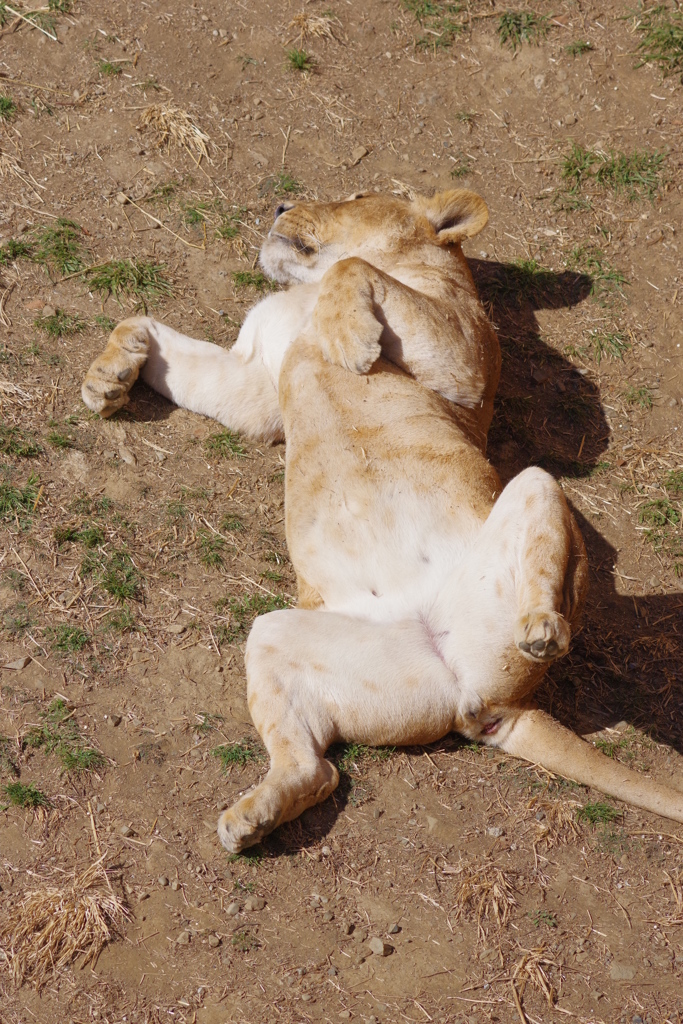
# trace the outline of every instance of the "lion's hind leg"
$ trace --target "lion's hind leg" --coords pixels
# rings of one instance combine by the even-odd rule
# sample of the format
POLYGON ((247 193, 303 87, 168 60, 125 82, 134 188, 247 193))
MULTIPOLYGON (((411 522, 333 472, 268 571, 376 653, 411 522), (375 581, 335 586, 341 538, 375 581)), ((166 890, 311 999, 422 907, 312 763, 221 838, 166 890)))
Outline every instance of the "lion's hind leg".
POLYGON ((458 700, 454 677, 435 653, 422 624, 410 621, 386 626, 323 611, 294 609, 270 613, 257 619, 248 638, 246 661, 250 713, 271 758, 271 768, 261 783, 220 816, 218 834, 225 848, 234 853, 255 843, 280 824, 290 820, 331 794, 339 782, 338 770, 323 756, 329 744, 341 739, 372 745, 425 743, 441 737, 453 727, 458 700))
POLYGON ((148 356, 150 319, 146 317, 132 317, 120 322, 110 335, 105 349, 90 366, 82 386, 82 397, 85 404, 104 418, 109 417, 128 402, 128 394, 148 356))

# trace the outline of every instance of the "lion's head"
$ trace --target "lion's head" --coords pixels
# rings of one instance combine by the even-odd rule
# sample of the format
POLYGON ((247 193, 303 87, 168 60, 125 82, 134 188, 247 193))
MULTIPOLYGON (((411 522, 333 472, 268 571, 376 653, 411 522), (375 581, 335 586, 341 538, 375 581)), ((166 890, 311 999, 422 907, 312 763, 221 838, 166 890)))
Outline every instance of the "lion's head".
POLYGON ((300 202, 283 204, 277 208, 273 226, 261 250, 260 261, 266 273, 281 284, 319 282, 328 268, 342 259, 359 257, 381 269, 388 264, 395 264, 406 253, 413 261, 424 248, 453 246, 481 231, 488 221, 488 208, 481 197, 466 190, 449 190, 430 197, 417 197, 411 201, 379 195, 355 196, 340 202, 300 202))

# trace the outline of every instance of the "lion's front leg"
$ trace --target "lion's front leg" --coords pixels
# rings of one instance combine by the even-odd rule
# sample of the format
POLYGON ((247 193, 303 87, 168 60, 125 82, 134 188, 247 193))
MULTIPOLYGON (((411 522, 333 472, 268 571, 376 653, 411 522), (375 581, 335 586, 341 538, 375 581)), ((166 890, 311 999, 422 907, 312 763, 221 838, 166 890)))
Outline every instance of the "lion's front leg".
POLYGON ((93 411, 106 418, 124 406, 129 400, 128 394, 148 356, 151 319, 146 317, 134 317, 122 321, 111 334, 104 352, 92 363, 86 375, 81 392, 84 403, 93 411))
POLYGON ((324 357, 330 363, 342 366, 358 374, 366 374, 381 354, 380 339, 384 328, 376 315, 376 289, 383 291, 378 273, 371 265, 358 258, 349 258, 335 264, 324 274, 312 319, 313 330, 324 357))

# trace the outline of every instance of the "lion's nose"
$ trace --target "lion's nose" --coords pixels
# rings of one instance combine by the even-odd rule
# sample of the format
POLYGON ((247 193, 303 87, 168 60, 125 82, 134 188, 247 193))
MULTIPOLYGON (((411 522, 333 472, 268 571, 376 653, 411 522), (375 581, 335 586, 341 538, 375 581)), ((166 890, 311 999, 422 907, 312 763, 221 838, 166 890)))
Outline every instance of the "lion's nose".
POLYGON ((289 208, 283 204, 279 204, 275 211, 275 219, 276 219, 289 208))

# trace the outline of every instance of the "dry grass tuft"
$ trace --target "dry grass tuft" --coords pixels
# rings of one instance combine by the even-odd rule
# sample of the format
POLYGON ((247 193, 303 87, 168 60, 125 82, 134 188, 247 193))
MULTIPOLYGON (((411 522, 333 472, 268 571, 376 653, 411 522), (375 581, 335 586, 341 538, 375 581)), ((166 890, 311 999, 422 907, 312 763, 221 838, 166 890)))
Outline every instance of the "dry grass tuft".
POLYGON ((534 797, 526 806, 530 809, 534 809, 537 814, 541 810, 545 817, 535 823, 537 830, 536 842, 544 842, 548 849, 558 845, 563 845, 581 836, 581 830, 576 818, 576 812, 582 805, 577 801, 541 801, 534 797))
POLYGON ((529 950, 523 950, 523 955, 512 970, 512 981, 521 981, 520 997, 523 996, 525 986, 528 982, 535 988, 544 994, 549 1005, 553 1005, 558 996, 547 974, 547 969, 551 967, 560 968, 559 964, 545 955, 546 945, 529 950))
POLYGON ((187 112, 170 104, 151 104, 143 111, 137 128, 142 131, 151 130, 157 137, 157 143, 160 147, 176 145, 186 149, 194 158, 208 157, 207 145, 210 141, 209 136, 200 129, 187 112))
POLYGON ((21 178, 21 172, 17 163, 7 154, 0 150, 0 177, 10 174, 21 178))
POLYGON ((511 877, 502 870, 491 863, 485 863, 479 866, 461 863, 457 868, 444 868, 442 873, 456 875, 454 894, 454 905, 451 911, 457 921, 466 914, 476 915, 479 937, 483 941, 486 936, 483 921, 495 918, 499 927, 506 927, 512 908, 518 905, 515 896, 511 877))
POLYGON ((301 43, 306 39, 315 37, 342 42, 343 38, 341 30, 341 24, 337 18, 331 15, 316 15, 302 11, 294 17, 287 28, 294 29, 301 43))
POLYGON ((665 870, 664 874, 670 886, 675 906, 675 910, 673 916, 662 919, 661 923, 667 926, 683 925, 683 874, 680 869, 673 870, 672 874, 665 870))
POLYGON ((120 930, 128 915, 123 903, 112 890, 101 859, 79 874, 75 874, 71 884, 63 887, 48 887, 28 893, 0 929, 0 961, 6 964, 16 986, 28 980, 40 991, 53 973, 69 965, 80 956, 84 956, 83 965, 96 962, 102 949, 120 930))

